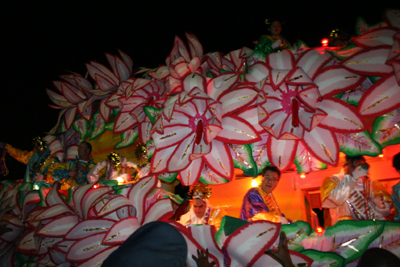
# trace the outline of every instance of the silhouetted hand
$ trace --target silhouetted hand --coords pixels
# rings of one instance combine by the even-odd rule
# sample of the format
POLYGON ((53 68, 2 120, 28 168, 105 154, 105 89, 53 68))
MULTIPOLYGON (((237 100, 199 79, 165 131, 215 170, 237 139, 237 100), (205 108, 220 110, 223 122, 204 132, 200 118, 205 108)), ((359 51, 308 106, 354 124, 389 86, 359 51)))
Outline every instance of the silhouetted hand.
POLYGON ((201 250, 197 250, 197 256, 199 257, 195 257, 193 254, 192 257, 193 259, 196 263, 198 267, 211 267, 215 265, 216 264, 215 261, 214 261, 210 263, 208 261, 208 255, 209 253, 207 248, 204 255, 204 252, 201 250))
POLYGON ((277 261, 284 267, 292 267, 294 266, 290 256, 290 253, 288 247, 288 243, 286 235, 284 231, 281 231, 280 234, 278 249, 277 251, 272 250, 268 249, 264 253, 270 256, 277 261))

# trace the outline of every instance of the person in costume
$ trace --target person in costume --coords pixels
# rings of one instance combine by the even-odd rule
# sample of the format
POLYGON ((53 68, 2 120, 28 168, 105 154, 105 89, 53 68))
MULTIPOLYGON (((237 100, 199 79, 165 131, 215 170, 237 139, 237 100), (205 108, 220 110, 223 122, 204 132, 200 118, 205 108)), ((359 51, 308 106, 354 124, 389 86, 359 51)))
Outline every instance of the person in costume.
POLYGON ((290 222, 281 211, 272 193, 277 186, 281 177, 281 173, 279 169, 275 166, 268 166, 263 169, 262 173, 263 180, 260 187, 250 189, 243 198, 243 202, 241 210, 240 218, 243 220, 249 221, 266 220, 274 222, 280 222, 283 224, 287 224, 290 222))
POLYGON ((107 160, 99 163, 91 169, 87 175, 88 182, 93 183, 98 181, 101 176, 108 180, 117 180, 123 182, 128 182, 130 179, 130 175, 128 172, 128 168, 134 168, 138 172, 140 171, 138 166, 135 163, 127 161, 125 157, 121 157, 118 153, 112 152, 109 155, 107 160))
MULTIPOLYGON (((394 219, 396 222, 400 222, 400 182, 398 183, 392 187, 392 200, 394 205, 395 211, 394 215, 394 219)), ((393 166, 400 175, 400 152, 393 157, 393 166)))
POLYGON ((346 220, 366 220, 371 219, 386 220, 385 217, 389 215, 391 198, 382 185, 370 180, 367 175, 369 167, 363 156, 353 157, 346 155, 342 170, 339 174, 325 178, 321 190, 322 208, 329 208, 331 223, 333 226, 337 221, 346 220))
POLYGON ((49 168, 48 173, 48 177, 50 174, 55 181, 61 181, 62 186, 61 187, 62 190, 67 190, 68 188, 72 188, 83 185, 88 183, 87 176, 89 170, 95 166, 92 159, 90 159, 90 155, 92 150, 91 144, 87 142, 82 142, 78 148, 78 154, 75 159, 76 160, 71 160, 64 163, 58 163, 54 164, 49 168))
POLYGON ((26 170, 24 177, 24 182, 32 182, 36 181, 42 183, 47 183, 49 186, 51 183, 46 175, 49 168, 52 164, 60 162, 58 158, 50 154, 50 150, 47 142, 44 138, 40 137, 34 137, 32 142, 34 150, 32 151, 24 151, 13 147, 9 144, 5 144, 5 148, 8 154, 20 162, 27 165, 26 170))
POLYGON ((215 208, 210 205, 208 200, 211 195, 211 189, 203 184, 198 184, 193 188, 189 194, 189 198, 191 202, 190 209, 187 213, 182 215, 179 222, 184 226, 200 224, 205 225, 214 225, 217 231, 220 227, 222 219, 225 215, 225 212, 221 209, 215 208))
POLYGON ((257 42, 255 46, 255 50, 257 50, 261 51, 265 54, 271 54, 269 53, 279 52, 284 49, 290 48, 291 46, 289 42, 282 36, 280 34, 282 30, 282 23, 280 20, 272 19, 266 19, 265 22, 268 26, 268 30, 270 33, 270 35, 262 35, 257 42))

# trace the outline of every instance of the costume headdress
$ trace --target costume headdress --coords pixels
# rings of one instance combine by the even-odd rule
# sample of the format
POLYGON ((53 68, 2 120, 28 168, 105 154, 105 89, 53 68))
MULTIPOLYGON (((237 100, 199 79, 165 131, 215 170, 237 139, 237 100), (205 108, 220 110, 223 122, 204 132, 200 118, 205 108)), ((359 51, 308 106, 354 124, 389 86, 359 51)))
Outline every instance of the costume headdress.
POLYGON ((345 30, 337 28, 335 28, 330 32, 329 37, 330 41, 332 41, 336 39, 343 40, 347 40, 349 39, 349 35, 345 30))
POLYGON ((212 193, 210 188, 206 185, 202 184, 196 184, 189 193, 189 199, 193 200, 194 199, 208 200, 212 193))
POLYGON ((46 140, 43 138, 39 136, 33 138, 33 145, 34 149, 42 151, 47 149, 48 148, 48 144, 47 140, 46 140))
POLYGON ((147 162, 148 158, 147 153, 147 149, 145 144, 141 143, 140 143, 136 145, 135 150, 135 154, 137 161, 141 162, 143 164, 147 162), (142 159, 144 159, 145 162, 144 163, 142 159))
POLYGON ((119 154, 114 152, 112 152, 108 155, 108 159, 110 163, 110 164, 116 167, 122 166, 121 165, 121 158, 119 154))
POLYGON ((279 19, 271 18, 269 19, 265 19, 265 24, 269 26, 275 21, 281 22, 280 23, 281 25, 286 24, 286 21, 283 21, 279 19))

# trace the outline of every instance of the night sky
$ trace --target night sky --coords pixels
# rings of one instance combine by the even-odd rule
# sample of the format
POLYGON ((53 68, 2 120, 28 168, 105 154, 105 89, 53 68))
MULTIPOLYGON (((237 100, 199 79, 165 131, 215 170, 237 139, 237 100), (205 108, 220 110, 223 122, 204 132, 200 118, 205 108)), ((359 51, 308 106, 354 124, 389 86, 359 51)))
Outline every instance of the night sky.
MULTIPOLYGON (((104 53, 117 54, 119 49, 128 54, 134 62, 134 68, 143 67, 153 68, 163 65, 172 48, 175 35, 179 36, 185 41, 185 32, 193 33, 203 45, 204 53, 219 51, 225 54, 245 46, 254 49, 253 42, 262 34, 268 34, 264 19, 269 18, 277 18, 286 21, 281 34, 292 44, 299 39, 311 46, 319 46, 322 38, 328 35, 333 28, 338 27, 346 30, 352 35, 357 17, 362 16, 370 25, 382 21, 382 13, 385 7, 400 8, 400 3, 388 5, 386 1, 374 1, 374 5, 368 5, 368 1, 316 1, 289 1, 166 1, 161 5, 151 1, 82 1, 8 1, 2 4, 1 17, 2 54, 1 61, 0 140, 22 149, 31 150, 31 141, 34 136, 43 136, 57 123, 58 111, 47 106, 51 103, 45 91, 45 87, 57 91, 51 82, 60 76, 71 71, 85 75, 85 64, 92 60, 108 65, 104 53)), ((9 178, 22 178, 25 167, 7 155, 6 162, 10 171, 9 178)))

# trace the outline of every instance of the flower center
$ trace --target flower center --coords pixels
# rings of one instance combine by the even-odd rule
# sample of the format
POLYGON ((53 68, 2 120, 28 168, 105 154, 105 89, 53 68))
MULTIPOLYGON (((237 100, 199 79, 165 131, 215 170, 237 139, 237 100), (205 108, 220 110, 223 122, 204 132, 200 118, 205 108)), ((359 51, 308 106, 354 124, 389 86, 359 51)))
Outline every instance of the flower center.
POLYGON ((283 110, 286 114, 291 115, 292 113, 292 99, 295 99, 296 97, 296 92, 293 90, 289 90, 286 92, 282 92, 281 99, 281 103, 283 110))
POLYGON ((196 138, 195 143, 198 144, 201 142, 202 137, 204 129, 204 125, 207 125, 209 121, 205 116, 198 114, 196 114, 196 115, 189 119, 189 126, 192 130, 196 132, 196 138))

